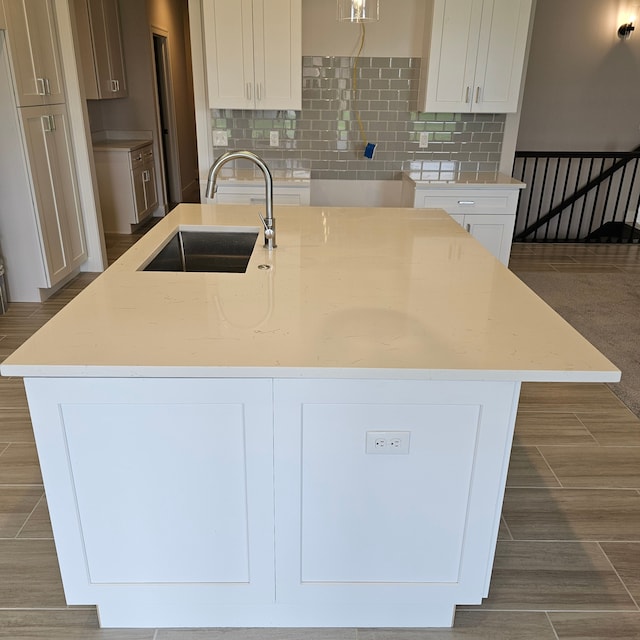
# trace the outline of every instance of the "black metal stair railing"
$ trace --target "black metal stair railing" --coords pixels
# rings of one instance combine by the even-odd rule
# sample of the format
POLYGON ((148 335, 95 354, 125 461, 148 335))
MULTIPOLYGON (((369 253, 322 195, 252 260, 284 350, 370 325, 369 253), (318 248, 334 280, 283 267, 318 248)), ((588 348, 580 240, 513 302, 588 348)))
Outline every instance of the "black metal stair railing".
POLYGON ((527 242, 636 242, 640 240, 639 210, 640 204, 640 181, 639 177, 640 145, 630 152, 516 152, 513 176, 528 185, 521 194, 516 217, 514 241, 527 242))

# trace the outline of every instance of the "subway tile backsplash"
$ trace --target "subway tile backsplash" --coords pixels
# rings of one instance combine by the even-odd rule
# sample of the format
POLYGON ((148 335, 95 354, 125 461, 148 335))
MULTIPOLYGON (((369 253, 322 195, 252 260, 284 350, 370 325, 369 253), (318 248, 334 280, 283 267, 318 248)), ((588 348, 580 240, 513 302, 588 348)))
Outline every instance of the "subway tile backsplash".
POLYGON ((353 179, 398 180, 411 161, 457 161, 461 171, 498 171, 505 121, 505 114, 416 113, 420 58, 362 58, 358 59, 354 88, 353 57, 303 57, 302 111, 267 111, 214 109, 210 112, 212 129, 227 131, 229 148, 254 150, 266 159, 308 164, 313 179, 353 179), (364 143, 358 121, 358 114, 367 140, 377 146, 371 160, 364 157, 364 143), (279 131, 279 147, 270 147, 270 131, 279 131), (422 149, 417 146, 422 132, 428 132, 428 148, 422 149))

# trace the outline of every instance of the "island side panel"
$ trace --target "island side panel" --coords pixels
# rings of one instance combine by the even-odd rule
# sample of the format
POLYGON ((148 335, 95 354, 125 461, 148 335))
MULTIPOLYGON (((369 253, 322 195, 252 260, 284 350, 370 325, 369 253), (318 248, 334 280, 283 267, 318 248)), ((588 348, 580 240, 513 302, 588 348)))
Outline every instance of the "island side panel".
POLYGON ((197 600, 225 605, 250 602, 270 604, 274 601, 271 380, 236 380, 26 379, 25 381, 67 603, 105 605, 110 626, 157 626, 153 611, 166 596, 167 586, 172 586, 171 605, 177 609, 197 600), (157 603, 145 611, 136 601, 157 603))
POLYGON ((478 604, 486 592, 495 546, 520 383, 362 380, 52 379, 25 380, 68 604, 96 604, 104 627, 452 626, 456 604, 478 604), (390 442, 398 430, 410 439, 408 454, 367 454, 367 432, 381 431, 390 442))
POLYGON ((363 626, 449 626, 442 619, 452 615, 456 604, 478 604, 486 595, 494 556, 520 386, 516 381, 503 383, 416 381, 283 380, 275 382, 276 548, 291 550, 286 554, 275 554, 278 601, 309 608, 313 603, 333 610, 339 624, 363 626), (370 439, 385 438, 387 447, 395 438, 409 439, 409 453, 368 451, 370 439), (406 603, 416 603, 408 613, 406 603))

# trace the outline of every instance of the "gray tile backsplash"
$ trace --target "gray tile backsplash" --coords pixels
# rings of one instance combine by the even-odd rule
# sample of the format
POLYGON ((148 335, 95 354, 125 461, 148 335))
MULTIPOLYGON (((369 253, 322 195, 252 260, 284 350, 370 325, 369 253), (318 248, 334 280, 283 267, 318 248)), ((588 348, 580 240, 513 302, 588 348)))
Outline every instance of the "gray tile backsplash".
MULTIPOLYGON (((359 58, 357 65, 356 87, 353 82, 353 57, 303 57, 302 111, 268 111, 213 109, 211 121, 213 130, 226 130, 230 149, 249 149, 257 152, 267 160, 290 160, 307 163, 313 179, 362 179, 391 180, 400 179, 402 170, 414 161, 457 161, 462 171, 498 171, 505 121, 505 114, 416 113, 420 58, 359 58), (373 159, 363 157, 364 146, 356 113, 358 112, 368 141, 377 145, 373 159), (270 146, 270 131, 279 131, 280 146, 276 148, 270 146), (418 147, 421 132, 428 132, 429 144, 425 150, 418 147)), ((224 148, 215 148, 220 154, 224 148)))

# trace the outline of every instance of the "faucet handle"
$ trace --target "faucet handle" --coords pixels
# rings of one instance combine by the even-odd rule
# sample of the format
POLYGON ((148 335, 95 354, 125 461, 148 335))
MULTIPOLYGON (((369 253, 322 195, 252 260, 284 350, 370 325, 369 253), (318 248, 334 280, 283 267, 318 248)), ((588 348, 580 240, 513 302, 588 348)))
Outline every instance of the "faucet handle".
POLYGON ((261 213, 258 213, 260 219, 263 225, 264 229, 265 246, 271 249, 276 247, 275 242, 275 220, 272 220, 269 222, 263 217, 261 213))
POLYGON ((267 221, 262 215, 261 213, 257 213, 263 225, 265 233, 265 237, 272 237, 274 232, 273 233, 272 225, 273 223, 270 225, 267 221))

